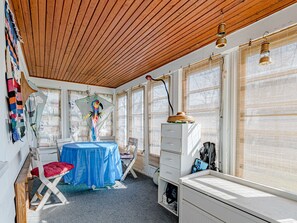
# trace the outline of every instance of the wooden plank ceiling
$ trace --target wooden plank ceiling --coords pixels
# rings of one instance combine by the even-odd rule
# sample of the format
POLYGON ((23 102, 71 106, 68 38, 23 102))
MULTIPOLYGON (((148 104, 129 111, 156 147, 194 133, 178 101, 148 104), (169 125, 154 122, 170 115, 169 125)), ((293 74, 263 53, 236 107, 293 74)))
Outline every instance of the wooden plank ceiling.
POLYGON ((15 14, 19 30, 23 40, 23 48, 30 75, 36 77, 110 87, 117 87, 182 56, 215 41, 216 37, 217 25, 223 21, 227 23, 227 33, 229 34, 292 4, 297 2, 296 0, 151 0, 26 0, 11 0, 10 4, 15 14))

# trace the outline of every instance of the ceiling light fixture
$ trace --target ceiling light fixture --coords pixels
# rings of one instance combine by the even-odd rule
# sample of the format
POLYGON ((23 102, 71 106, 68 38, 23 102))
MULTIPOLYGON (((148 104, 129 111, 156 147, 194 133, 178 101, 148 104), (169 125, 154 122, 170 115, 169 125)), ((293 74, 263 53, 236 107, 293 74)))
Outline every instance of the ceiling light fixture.
POLYGON ((217 34, 218 38, 216 42, 216 48, 221 48, 226 46, 227 44, 227 40, 225 36, 226 36, 226 24, 224 23, 220 23, 218 27, 218 31, 217 34))
POLYGON ((226 46, 227 45, 226 32, 226 23, 223 22, 224 20, 224 16, 223 9, 221 9, 221 18, 222 16, 221 21, 222 21, 218 26, 217 36, 218 36, 217 40, 216 41, 216 48, 222 48, 226 46))

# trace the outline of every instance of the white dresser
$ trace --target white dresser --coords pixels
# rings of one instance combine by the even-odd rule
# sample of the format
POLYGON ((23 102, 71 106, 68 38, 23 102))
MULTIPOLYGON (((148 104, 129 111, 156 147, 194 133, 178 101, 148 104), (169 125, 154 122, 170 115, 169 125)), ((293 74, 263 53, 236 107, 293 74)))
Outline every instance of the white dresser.
POLYGON ((161 145, 160 168, 160 175, 158 191, 158 203, 176 215, 178 215, 178 201, 176 208, 166 203, 164 195, 168 182, 178 187, 178 198, 179 196, 179 178, 183 176, 187 175, 191 172, 191 168, 194 162, 195 158, 199 158, 198 151, 201 145, 200 139, 201 133, 199 124, 185 124, 163 123, 161 129, 161 145))
POLYGON ((297 223, 297 197, 293 201, 294 196, 284 192, 247 181, 229 175, 207 170, 184 177, 180 179, 180 210, 179 223, 216 223, 220 222, 235 223, 252 223, 256 222, 260 223, 269 222, 297 223))

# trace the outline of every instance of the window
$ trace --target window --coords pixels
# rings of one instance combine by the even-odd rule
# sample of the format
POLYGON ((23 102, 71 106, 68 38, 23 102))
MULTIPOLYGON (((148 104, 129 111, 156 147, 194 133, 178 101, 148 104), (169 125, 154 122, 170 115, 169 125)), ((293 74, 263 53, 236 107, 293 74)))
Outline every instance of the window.
MULTIPOLYGON (((193 116, 197 123, 201 124, 201 142, 203 143, 208 141, 215 142, 217 152, 219 148, 220 138, 220 121, 221 99, 221 87, 222 65, 222 58, 218 57, 214 57, 211 59, 207 59, 192 65, 189 67, 184 69, 184 83, 183 87, 184 103, 184 111, 189 115, 193 116)), ((216 156, 218 157, 218 151, 216 156)))
POLYGON ((75 102, 76 100, 87 97, 87 92, 77 91, 68 91, 69 101, 69 114, 70 130, 70 134, 72 138, 76 141, 89 141, 90 139, 89 135, 90 131, 90 129, 87 123, 83 118, 81 113, 75 102))
POLYGON ((123 149, 126 146, 127 142, 127 95, 128 94, 125 93, 117 95, 117 108, 116 112, 117 118, 117 122, 116 137, 119 148, 123 149))
MULTIPOLYGON (((169 113, 169 106, 166 91, 162 82, 158 81, 150 81, 149 84, 149 114, 148 112, 149 118, 149 164, 155 166, 159 166, 159 161, 161 141, 161 123, 166 123, 169 113)), ((169 77, 163 79, 169 89, 169 77)))
POLYGON ((264 66, 258 65, 260 48, 262 40, 252 42, 251 46, 245 45, 240 48, 240 67, 238 108, 237 137, 236 175, 243 178, 263 184, 292 192, 297 193, 297 167, 296 163, 297 157, 297 95, 296 91, 297 87, 297 27, 295 26, 283 31, 268 37, 270 44, 270 55, 272 64, 264 66))
POLYGON ((38 142, 38 146, 51 146, 55 145, 55 143, 56 139, 61 138, 61 109, 60 104, 61 96, 61 92, 60 90, 52 89, 48 89, 40 88, 47 97, 47 99, 45 107, 42 115, 39 133, 38 142))
MULTIPOLYGON (((111 112, 105 121, 103 125, 100 129, 99 132, 99 136, 112 136, 113 134, 113 112, 111 112)), ((111 103, 113 103, 113 95, 109 94, 98 94, 98 96, 102 97, 102 98, 111 103)))
POLYGON ((139 88, 132 89, 131 94, 130 107, 131 105, 130 112, 130 136, 138 139, 138 150, 144 150, 144 87, 137 87, 139 88))

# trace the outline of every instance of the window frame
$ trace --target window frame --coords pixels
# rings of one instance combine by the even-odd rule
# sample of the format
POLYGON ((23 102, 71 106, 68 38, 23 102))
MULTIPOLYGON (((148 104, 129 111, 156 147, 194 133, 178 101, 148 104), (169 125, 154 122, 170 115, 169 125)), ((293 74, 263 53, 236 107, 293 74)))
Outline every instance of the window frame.
MULTIPOLYGON (((148 164, 155 167, 159 167, 160 163, 160 155, 158 155, 151 153, 151 147, 150 149, 151 141, 151 118, 152 112, 151 114, 152 95, 152 86, 155 85, 161 85, 163 86, 165 92, 164 84, 161 82, 152 81, 148 82, 148 119, 148 144, 148 164)), ((161 79, 162 78, 165 82, 167 81, 168 82, 168 86, 167 86, 169 94, 170 94, 171 90, 171 76, 169 75, 164 75, 161 77, 157 79, 161 79)), ((168 103, 167 108, 167 116, 171 115, 170 114, 170 108, 168 103)), ((160 154, 161 152, 161 122, 160 124, 160 154)), ((166 98, 167 101, 167 94, 166 97, 162 97, 162 98, 158 100, 163 100, 166 98)))
MULTIPOLYGON (((84 96, 87 97, 88 95, 89 94, 85 91, 71 90, 67 90, 67 94, 68 98, 69 109, 68 114, 69 112, 69 119, 68 117, 69 123, 69 134, 72 139, 74 139, 73 137, 71 123, 71 99, 70 101, 71 97, 71 92, 76 92, 74 93, 84 95, 81 93, 85 93, 85 95, 84 96)), ((86 121, 82 119, 84 118, 81 116, 80 118, 85 122, 87 127, 88 127, 88 131, 87 140, 86 140, 87 142, 90 138, 90 130, 88 126, 86 121)), ((81 97, 83 98, 85 97, 83 97, 81 97)), ((80 141, 79 139, 78 141, 80 141)))
MULTIPOLYGON (((44 92, 51 91, 55 91, 59 92, 59 100, 58 104, 59 110, 59 116, 56 117, 59 117, 59 134, 57 138, 55 136, 52 142, 48 142, 50 143, 47 145, 40 145, 40 136, 38 136, 37 141, 37 146, 40 147, 52 147, 56 145, 55 140, 62 137, 63 133, 62 128, 63 128, 62 123, 63 125, 62 118, 62 101, 63 93, 61 89, 46 87, 38 87, 47 97, 46 105, 48 101, 48 94, 44 92)), ((43 111, 41 119, 42 120, 43 115, 44 111, 43 111)))
MULTIPOLYGON (((242 63, 250 56, 255 55, 260 55, 260 46, 264 39, 260 38, 252 41, 248 44, 241 45, 236 57, 238 61, 237 66, 238 77, 233 77, 233 82, 232 97, 236 106, 234 106, 236 117, 233 117, 233 125, 230 127, 234 129, 234 133, 236 137, 232 139, 233 143, 232 148, 233 153, 231 159, 233 164, 231 174, 245 179, 247 178, 241 177, 242 173, 237 169, 240 169, 240 166, 244 159, 240 153, 239 143, 240 137, 240 133, 240 116, 241 106, 240 102, 241 98, 241 94, 240 89, 245 87, 245 85, 241 85, 241 79, 243 75, 245 75, 246 71, 243 71, 243 67, 242 63), (242 55, 241 51, 247 51, 242 55)), ((279 31, 268 36, 267 37, 270 43, 270 49, 274 50, 273 49, 285 46, 292 42, 296 43, 297 39, 297 26, 295 25, 279 31)), ((278 76, 276 71, 269 75, 273 77, 278 76)), ((288 191, 283 192, 289 194, 296 192, 288 191)), ((250 179, 246 179, 258 183, 262 184, 264 183, 255 181, 250 179)), ((274 187, 278 188, 272 185, 268 183, 267 186, 274 187)), ((271 80, 270 78, 262 77, 266 80, 271 80)), ((280 72, 289 72, 287 70, 280 72)), ((284 190, 282 187, 278 189, 284 190)), ((244 151, 244 149, 241 150, 244 151)))
POLYGON ((119 149, 123 150, 127 144, 128 130, 128 124, 129 120, 128 111, 129 103, 128 99, 128 94, 127 92, 123 92, 116 95, 116 129, 116 140, 118 144, 119 148, 119 149), (123 144, 122 146, 119 142, 119 104, 118 102, 120 97, 125 97, 126 102, 125 109, 126 114, 125 115, 126 119, 125 123, 126 127, 124 128, 126 129, 125 136, 123 140, 123 144))
MULTIPOLYGON (((217 118, 218 122, 217 135, 218 135, 217 140, 218 146, 216 143, 216 154, 217 158, 216 159, 217 167, 221 170, 223 169, 222 156, 222 152, 224 144, 223 143, 223 134, 222 129, 224 128, 223 123, 224 101, 225 103, 224 96, 225 92, 224 85, 224 80, 223 76, 225 67, 224 62, 224 57, 221 55, 212 55, 211 57, 197 62, 183 69, 182 76, 182 103, 183 111, 190 115, 188 105, 189 95, 201 92, 212 90, 218 90, 219 96, 218 108, 204 109, 199 111, 202 112, 208 113, 210 111, 218 114, 217 118), (219 83, 215 87, 211 87, 199 89, 197 89, 191 92, 188 91, 188 80, 190 76, 198 75, 200 73, 204 71, 209 70, 217 66, 218 66, 220 70, 219 79, 219 83)), ((203 126, 201 126, 201 131, 203 131, 203 126)), ((208 141, 210 140, 205 140, 208 141)), ((199 124, 199 120, 198 121, 199 124)))
POLYGON ((143 145, 141 146, 140 147, 139 142, 140 141, 138 138, 138 151, 143 152, 145 149, 145 87, 143 86, 137 86, 133 88, 132 88, 129 95, 130 95, 129 99, 129 125, 128 123, 129 131, 129 137, 134 137, 132 133, 133 120, 133 92, 142 91, 142 109, 143 107, 142 119, 143 123, 142 128, 142 139, 143 145))
MULTIPOLYGON (((108 116, 105 121, 106 122, 109 118, 111 123, 110 128, 110 134, 106 135, 100 134, 100 131, 99 134, 99 138, 102 137, 102 138, 107 137, 112 137, 114 134, 113 116, 114 111, 112 111, 108 116)), ((113 94, 102 93, 98 93, 98 96, 101 97, 109 102, 113 104, 114 99, 113 94), (110 102, 108 99, 109 97, 111 100, 110 102)), ((104 124, 102 127, 103 128, 104 124)))

